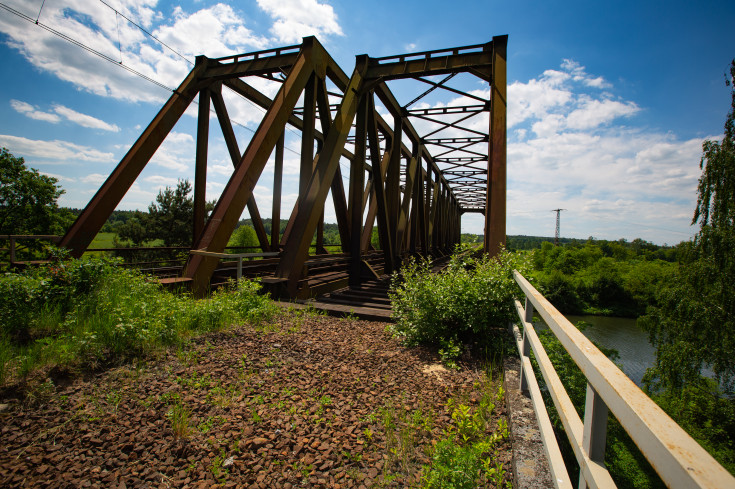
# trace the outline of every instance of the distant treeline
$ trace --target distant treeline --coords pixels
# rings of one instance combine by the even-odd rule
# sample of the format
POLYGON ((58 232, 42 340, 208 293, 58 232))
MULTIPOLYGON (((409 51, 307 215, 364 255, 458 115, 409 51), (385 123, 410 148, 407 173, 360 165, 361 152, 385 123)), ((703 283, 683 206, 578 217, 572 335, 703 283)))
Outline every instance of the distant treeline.
MULTIPOLYGON (((604 256, 619 258, 630 255, 631 250, 635 256, 645 256, 649 259, 658 259, 671 262, 676 260, 678 247, 665 245, 660 246, 641 239, 636 239, 630 242, 624 239, 614 241, 608 240, 597 240, 591 237, 587 239, 565 238, 559 237, 559 246, 579 248, 589 244, 595 244, 602 249, 604 256)), ((554 243, 554 237, 518 235, 507 235, 506 246, 508 250, 515 251, 541 249, 543 242, 554 243)), ((128 210, 114 210, 102 228, 101 232, 117 233, 120 226, 125 224, 142 211, 128 210)), ((339 229, 337 223, 324 223, 324 245, 340 245, 339 229)), ((461 243, 483 243, 483 235, 467 233, 462 233, 461 243)), ((272 226, 272 221, 269 217, 262 220, 266 232, 270 237, 272 226)), ((246 225, 252 227, 252 220, 248 218, 239 220, 237 227, 246 225)), ((83 209, 71 208, 65 208, 76 217, 81 213, 83 209)), ((283 219, 280 222, 280 234, 285 231, 288 221, 283 219)))

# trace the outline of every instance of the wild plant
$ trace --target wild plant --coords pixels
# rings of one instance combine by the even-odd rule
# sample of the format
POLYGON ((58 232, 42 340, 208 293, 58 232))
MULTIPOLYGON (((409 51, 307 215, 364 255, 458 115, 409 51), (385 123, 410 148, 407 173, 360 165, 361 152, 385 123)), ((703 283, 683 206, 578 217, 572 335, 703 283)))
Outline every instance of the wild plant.
POLYGON ((190 418, 191 410, 180 402, 177 402, 171 406, 166 415, 171 425, 174 436, 177 439, 184 439, 188 437, 190 430, 190 418))

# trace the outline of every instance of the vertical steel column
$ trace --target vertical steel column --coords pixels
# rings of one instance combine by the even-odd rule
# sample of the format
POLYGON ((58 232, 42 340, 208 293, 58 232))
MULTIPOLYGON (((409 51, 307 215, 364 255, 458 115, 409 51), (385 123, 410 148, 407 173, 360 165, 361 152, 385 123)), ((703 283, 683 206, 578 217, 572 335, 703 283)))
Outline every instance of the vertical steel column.
POLYGON ((303 101, 304 105, 303 110, 303 123, 300 162, 299 197, 303 196, 307 187, 313 171, 314 161, 314 146, 316 106, 316 74, 312 74, 309 79, 304 91, 303 101))
POLYGON ((412 155, 406 166, 406 178, 404 191, 402 197, 397 229, 396 247, 398 251, 396 253, 400 256, 404 251, 408 250, 408 243, 410 239, 407 232, 410 224, 410 214, 409 216, 413 188, 419 162, 418 145, 414 144, 412 155))
POLYGON ((356 115, 355 148, 355 154, 351 165, 350 172, 349 200, 348 204, 350 219, 350 253, 349 286, 354 287, 361 285, 361 237, 363 210, 366 149, 368 99, 367 95, 361 95, 356 115))
POLYGON ((373 206, 377 215, 378 230, 380 242, 383 253, 385 271, 389 274, 393 272, 395 268, 393 260, 393 246, 386 202, 385 189, 385 181, 384 176, 387 169, 387 161, 385 157, 381 159, 380 148, 380 144, 377 125, 376 113, 374 102, 374 95, 371 93, 367 95, 368 99, 368 105, 367 110, 368 114, 367 125, 368 137, 370 144, 370 151, 372 168, 373 194, 375 205, 373 206))
POLYGON ((210 104, 210 95, 208 87, 200 91, 199 96, 198 119, 197 132, 194 187, 193 208, 192 245, 197 242, 204 227, 206 216, 206 186, 209 126, 210 104))
POLYGON ((274 177, 273 190, 272 216, 271 223, 271 249, 278 252, 280 239, 280 218, 283 172, 285 130, 281 135, 277 143, 275 151, 274 177))
POLYGON ((424 192, 423 209, 422 249, 425 256, 430 253, 430 243, 429 239, 430 231, 431 209, 431 202, 433 190, 432 178, 433 170, 427 159, 427 165, 426 178, 425 182, 422 182, 422 191, 424 192))
POLYGON ((488 181, 486 205, 486 216, 484 245, 486 253, 495 256, 505 244, 506 236, 506 127, 507 87, 506 70, 507 48, 507 36, 494 36, 492 44, 493 48, 490 117, 489 155, 488 162, 488 181))
POLYGON ((403 121, 401 117, 394 117, 393 133, 390 142, 386 141, 386 147, 390 153, 390 158, 387 169, 385 186, 386 190, 386 205, 388 217, 388 225, 389 231, 393 245, 393 260, 394 266, 400 265, 400 257, 402 245, 399 234, 399 222, 401 210, 400 180, 401 152, 403 128, 402 127, 403 121))
MULTIPOLYGON (((317 226, 316 239, 316 254, 327 254, 328 252, 324 246, 324 211, 323 209, 317 226)), ((317 143, 317 153, 316 158, 318 158, 319 153, 322 151, 323 143, 320 139, 317 143)))
POLYGON ((289 244, 284 250, 274 277, 287 279, 289 293, 296 294, 303 265, 307 258, 310 241, 317 226, 327 195, 336 175, 343 149, 357 111, 358 95, 362 87, 365 61, 358 57, 357 65, 344 92, 343 100, 324 140, 324 146, 318 159, 304 199, 299 199, 289 238, 289 244))
MULTIPOLYGON (((198 246, 209 251, 220 252, 224 249, 230 236, 234 230, 240 215, 251 198, 253 190, 274 148, 284 132, 286 124, 314 68, 311 50, 318 44, 314 38, 305 38, 301 52, 251 140, 239 163, 236 167, 206 225, 198 246)), ((191 255, 183 276, 193 278, 193 292, 198 296, 206 292, 212 274, 218 263, 218 259, 199 255, 191 255)))

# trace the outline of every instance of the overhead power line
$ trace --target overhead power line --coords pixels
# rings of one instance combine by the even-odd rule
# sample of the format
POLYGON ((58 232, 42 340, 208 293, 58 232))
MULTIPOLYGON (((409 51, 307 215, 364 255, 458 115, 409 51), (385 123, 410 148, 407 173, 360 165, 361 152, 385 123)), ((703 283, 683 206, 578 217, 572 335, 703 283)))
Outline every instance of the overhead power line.
POLYGON ((154 84, 169 91, 174 92, 173 89, 157 81, 101 52, 45 24, 38 22, 34 19, 20 12, 5 4, 0 2, 0 8, 1 8, 61 38, 103 59, 121 67, 130 72, 144 79, 149 82, 154 84))
MULTIPOLYGON (((0 8, 1 8, 61 38, 70 43, 87 51, 92 54, 101 58, 153 84, 175 94, 176 90, 154 79, 149 77, 127 65, 85 44, 78 40, 32 18, 23 13, 18 11, 4 3, 0 2, 0 8)), ((151 34, 149 34, 153 39, 165 46, 188 62, 191 62, 151 34)), ((231 118, 231 122, 253 133, 256 131, 231 118)), ((129 21, 137 26, 134 22, 101 0, 106 5, 129 21)), ((285 149, 297 155, 301 154, 297 151, 285 145, 285 149)), ((263 110, 252 102, 243 97, 243 99, 259 109, 263 110)), ((147 32, 142 27, 138 26, 142 31, 147 32)), ((198 104, 197 100, 192 102, 198 104)), ((210 112, 215 112, 211 108, 210 112)))
POLYGON ((153 39, 188 63, 193 66, 194 63, 179 52, 169 46, 164 42, 140 25, 128 17, 123 13, 119 11, 107 3, 103 0, 100 0, 100 2, 112 10, 118 15, 122 17, 135 26, 141 31, 151 38, 153 39))

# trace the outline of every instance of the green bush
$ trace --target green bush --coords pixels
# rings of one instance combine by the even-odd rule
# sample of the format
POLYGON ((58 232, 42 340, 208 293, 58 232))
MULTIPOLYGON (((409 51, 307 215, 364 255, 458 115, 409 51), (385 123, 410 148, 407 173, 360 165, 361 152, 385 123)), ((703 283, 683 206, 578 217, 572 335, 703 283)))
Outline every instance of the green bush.
POLYGON ((56 365, 83 367, 122 362, 180 342, 192 334, 214 330, 240 322, 265 320, 277 310, 267 297, 259 294, 261 284, 244 280, 217 291, 210 298, 195 300, 189 295, 176 294, 162 288, 158 282, 136 271, 119 267, 114 262, 103 259, 61 261, 41 269, 0 277, 0 380, 5 381, 13 371, 16 377, 22 377, 37 367, 56 365))
POLYGON ((0 280, 0 334, 10 340, 21 342, 27 341, 32 320, 37 307, 42 281, 36 278, 10 273, 6 273, 0 280))
POLYGON ((520 294, 512 275, 514 268, 525 274, 528 268, 527 259, 522 255, 504 251, 494 258, 483 257, 476 259, 455 255, 445 270, 437 274, 432 274, 428 261, 410 261, 402 267, 401 271, 393 276, 390 294, 392 300, 395 323, 391 328, 392 332, 403 339, 408 344, 427 344, 441 346, 447 357, 456 357, 459 353, 459 344, 475 342, 484 338, 500 328, 504 332, 507 325, 516 315, 512 298, 520 294))

